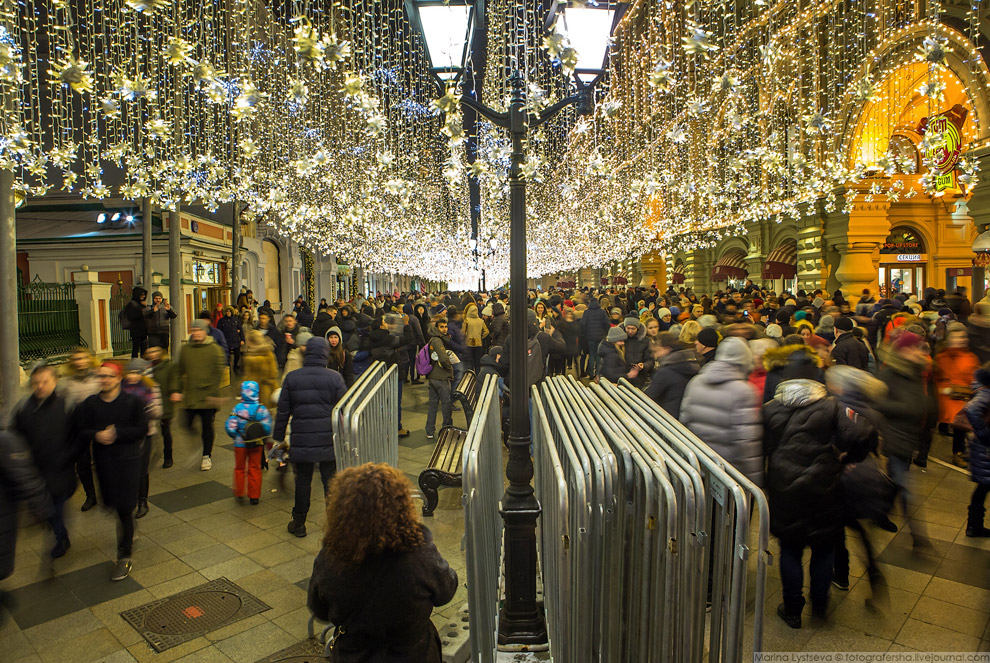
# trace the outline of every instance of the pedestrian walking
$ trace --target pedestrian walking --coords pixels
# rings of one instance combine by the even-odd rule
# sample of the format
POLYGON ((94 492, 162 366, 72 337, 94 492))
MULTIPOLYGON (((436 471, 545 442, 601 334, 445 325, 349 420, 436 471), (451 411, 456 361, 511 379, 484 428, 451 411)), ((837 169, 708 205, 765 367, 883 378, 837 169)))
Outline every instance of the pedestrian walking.
POLYGON ((441 313, 433 318, 428 330, 428 353, 431 369, 427 375, 429 388, 429 403, 425 431, 428 439, 433 439, 436 432, 435 424, 438 406, 442 414, 442 427, 453 426, 452 413, 451 386, 454 375, 451 355, 456 356, 450 348, 449 328, 447 320, 441 313))
POLYGON ((214 420, 218 405, 221 377, 227 366, 224 353, 209 335, 210 324, 204 320, 194 320, 190 340, 182 349, 177 360, 174 377, 174 390, 170 398, 174 403, 181 403, 185 413, 186 426, 191 428, 194 419, 199 418, 201 426, 202 450, 201 471, 212 470, 212 449, 215 437, 214 420))
POLYGON ((137 397, 144 404, 145 412, 148 423, 148 431, 145 439, 142 444, 141 469, 141 476, 139 486, 137 508, 134 518, 141 518, 148 514, 148 499, 150 484, 150 477, 149 470, 152 440, 157 430, 157 423, 161 418, 163 413, 161 392, 153 380, 145 374, 150 367, 150 363, 140 358, 134 358, 127 365, 122 386, 124 392, 137 397))
POLYGON ((34 465, 41 474, 54 508, 54 513, 49 521, 55 538, 54 545, 50 553, 52 559, 62 557, 71 545, 64 518, 64 505, 76 490, 75 460, 79 450, 73 437, 71 412, 66 398, 57 391, 57 374, 53 366, 41 365, 32 370, 31 377, 31 394, 17 408, 12 418, 12 429, 20 435, 30 450, 34 465))
POLYGON ((141 473, 142 444, 147 434, 147 423, 144 404, 135 396, 124 392, 121 387, 122 373, 118 365, 106 362, 98 369, 97 375, 101 382, 101 393, 89 397, 80 405, 77 420, 77 432, 81 443, 93 442, 93 458, 104 504, 116 513, 118 519, 117 544, 117 561, 111 575, 111 581, 121 581, 129 575, 132 565, 131 558, 135 525, 134 516, 137 503, 141 473))
POLYGON ((171 397, 175 385, 174 372, 175 366, 170 360, 166 349, 156 346, 150 346, 144 357, 149 362, 149 366, 145 373, 151 377, 161 392, 162 406, 162 414, 158 424, 161 432, 163 445, 163 459, 162 468, 167 469, 173 466, 173 444, 171 426, 174 417, 175 407, 171 397))
POLYGON ((324 495, 336 468, 336 462, 333 445, 332 414, 334 407, 346 391, 346 385, 340 373, 327 368, 329 345, 326 339, 314 336, 307 343, 303 366, 285 376, 279 397, 273 439, 277 443, 283 443, 290 421, 292 426, 290 457, 295 473, 295 502, 287 531, 298 537, 306 536, 305 520, 309 510, 312 479, 315 467, 319 466, 324 495))
POLYGON ((246 494, 253 506, 260 502, 262 458, 265 448, 265 439, 272 429, 272 423, 269 411, 263 404, 259 403, 260 388, 257 382, 247 380, 241 383, 241 399, 225 422, 225 430, 234 440, 235 463, 233 479, 234 498, 241 502, 246 494))
MULTIPOLYGON (((96 373, 99 364, 89 348, 75 348, 70 355, 67 367, 67 379, 63 381, 62 387, 66 400, 66 407, 73 412, 87 397, 100 392, 101 385, 96 373)), ((82 443, 76 463, 76 472, 86 496, 80 510, 85 512, 97 505, 97 499, 92 467, 92 452, 90 443, 82 443)))

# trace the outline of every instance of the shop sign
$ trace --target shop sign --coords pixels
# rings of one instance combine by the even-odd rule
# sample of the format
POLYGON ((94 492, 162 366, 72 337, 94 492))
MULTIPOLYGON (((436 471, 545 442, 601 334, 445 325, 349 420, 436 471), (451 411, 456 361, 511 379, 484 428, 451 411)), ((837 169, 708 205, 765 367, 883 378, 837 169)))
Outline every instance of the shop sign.
POLYGON ((922 254, 897 254, 896 258, 897 262, 922 262, 922 254))
POLYGON ((955 188, 955 170, 959 160, 962 146, 961 129, 966 116, 966 109, 956 104, 950 111, 926 118, 923 122, 922 133, 935 135, 934 142, 927 152, 928 159, 932 162, 930 167, 935 179, 935 189, 940 192, 950 188, 955 188))

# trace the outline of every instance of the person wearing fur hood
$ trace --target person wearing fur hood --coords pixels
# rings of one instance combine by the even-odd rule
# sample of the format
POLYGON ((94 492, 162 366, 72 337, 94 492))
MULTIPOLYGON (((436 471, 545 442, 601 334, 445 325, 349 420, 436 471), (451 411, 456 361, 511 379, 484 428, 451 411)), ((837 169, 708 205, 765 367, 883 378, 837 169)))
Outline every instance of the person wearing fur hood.
POLYGON ((763 364, 766 371, 766 376, 763 393, 763 403, 768 402, 773 399, 779 384, 786 380, 801 378, 811 379, 824 384, 824 376, 821 357, 811 346, 800 343, 792 343, 776 348, 767 348, 763 355, 763 364))
POLYGON ((640 388, 645 385, 649 375, 654 371, 654 359, 649 347, 649 340, 646 336, 646 329, 643 323, 637 318, 631 315, 624 319, 622 324, 626 334, 624 350, 626 364, 630 369, 634 366, 638 368, 637 376, 632 380, 633 384, 640 388))

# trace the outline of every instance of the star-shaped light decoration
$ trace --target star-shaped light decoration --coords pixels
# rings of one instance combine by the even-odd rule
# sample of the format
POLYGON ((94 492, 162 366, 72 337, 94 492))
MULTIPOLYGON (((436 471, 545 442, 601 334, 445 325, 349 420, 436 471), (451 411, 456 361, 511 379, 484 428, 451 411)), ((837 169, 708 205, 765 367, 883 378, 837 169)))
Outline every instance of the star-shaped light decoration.
POLYGON ((439 112, 446 113, 456 112, 459 107, 460 101, 460 95, 457 93, 456 88, 449 88, 442 97, 431 101, 431 105, 436 108, 439 112))
POLYGON ((0 43, 0 81, 11 83, 20 83, 22 80, 21 70, 22 66, 20 59, 20 50, 11 44, 5 43, 0 43))
POLYGON ((58 82, 67 85, 80 94, 93 91, 93 82, 92 73, 87 70, 88 65, 86 61, 69 54, 53 64, 52 68, 48 72, 54 82, 58 82))
POLYGON ((611 119, 617 116, 622 106, 622 101, 615 98, 614 100, 610 100, 600 105, 602 113, 606 118, 611 119))
POLYGON ((389 151, 379 152, 376 158, 379 165, 383 168, 389 168, 395 165, 396 161, 395 156, 389 151))
POLYGON ((153 100, 157 97, 157 92, 151 88, 150 80, 139 75, 132 79, 127 77, 123 72, 118 72, 114 77, 114 81, 117 86, 117 93, 123 98, 128 101, 137 101, 142 99, 153 100))
POLYGON ((919 47, 919 52, 918 56, 920 60, 935 64, 944 64, 948 50, 946 40, 937 37, 927 36, 919 47))
POLYGON ((686 106, 686 110, 689 115, 693 117, 698 117, 705 113, 707 106, 704 99, 696 96, 689 100, 686 106))
POLYGON ((125 5, 135 12, 149 15, 153 14, 159 9, 168 4, 168 0, 126 0, 125 5))
POLYGON ((761 59, 763 66, 767 68, 772 68, 781 55, 781 50, 774 42, 770 42, 767 44, 761 45, 759 48, 761 59))
POLYGON ((744 128, 748 120, 747 118, 743 116, 733 107, 726 115, 726 123, 729 128, 734 131, 738 131, 744 128))
POLYGON ((191 55, 193 47, 189 42, 179 37, 172 37, 168 42, 163 49, 163 56, 170 65, 179 66, 183 64, 196 64, 191 55))
POLYGON ((7 146, 15 153, 24 156, 31 150, 34 144, 30 137, 29 133, 24 129, 22 125, 13 125, 10 130, 7 137, 7 146))
POLYGON ((707 58, 710 53, 719 50, 719 47, 711 42, 711 33, 707 32, 699 25, 692 21, 688 21, 685 27, 687 32, 682 38, 682 45, 685 52, 689 54, 700 55, 707 58))
POLYGON ((478 159, 469 165, 469 172, 472 177, 479 178, 489 174, 489 167, 483 160, 478 159))
POLYGON ((249 120, 253 118, 257 110, 258 104, 263 100, 266 95, 258 89, 250 79, 243 79, 241 86, 241 92, 236 98, 230 112, 233 117, 238 121, 249 120))
POLYGON ((672 69, 673 63, 666 60, 661 60, 653 69, 649 75, 648 84, 662 93, 668 93, 676 86, 676 77, 672 69))
POLYGON ((815 111, 804 118, 806 130, 809 133, 823 133, 828 130, 830 124, 819 111, 815 111))
POLYGON ((353 72, 346 72, 342 90, 346 97, 355 97, 363 92, 364 82, 365 82, 362 76, 353 72))
POLYGON ((327 37, 324 53, 324 60, 329 63, 329 68, 335 70, 338 63, 350 57, 352 53, 351 45, 349 41, 338 41, 336 34, 332 34, 327 37))
POLYGON ((252 138, 245 138, 240 141, 239 146, 243 157, 247 160, 253 159, 258 153, 259 147, 252 138))
POLYGON ((193 80, 196 85, 205 84, 203 85, 211 86, 216 83, 217 72, 210 62, 201 61, 194 64, 188 74, 193 80))
POLYGON ((865 103, 873 102, 876 99, 875 86, 868 72, 864 77, 858 80, 853 86, 853 97, 858 101, 865 103))
POLYGON ((146 128, 147 132, 150 137, 156 140, 167 140, 169 137, 171 129, 171 123, 160 117, 156 117, 146 123, 146 128))
POLYGON ((744 87, 737 76, 733 75, 730 71, 726 70, 714 83, 714 87, 717 92, 725 93, 731 96, 735 96, 741 93, 744 87))
POLYGON ((367 127, 372 134, 377 135, 383 131, 386 125, 386 121, 385 117, 379 114, 371 115, 367 120, 367 127))
POLYGON ((686 142, 688 137, 686 129, 684 124, 674 124, 667 133, 668 140, 675 144, 682 144, 686 142))
POLYGON ((310 66, 318 70, 322 70, 328 67, 325 58, 325 50, 330 44, 329 35, 321 35, 308 18, 303 16, 297 16, 291 20, 300 24, 293 30, 293 49, 300 64, 306 66, 310 66))
POLYGON ((919 86, 918 93, 922 96, 927 96, 937 100, 941 99, 946 86, 941 77, 937 76, 919 86))
POLYGON ((290 81, 288 96, 289 101, 299 106, 303 106, 307 103, 309 95, 309 88, 303 79, 294 79, 290 81))

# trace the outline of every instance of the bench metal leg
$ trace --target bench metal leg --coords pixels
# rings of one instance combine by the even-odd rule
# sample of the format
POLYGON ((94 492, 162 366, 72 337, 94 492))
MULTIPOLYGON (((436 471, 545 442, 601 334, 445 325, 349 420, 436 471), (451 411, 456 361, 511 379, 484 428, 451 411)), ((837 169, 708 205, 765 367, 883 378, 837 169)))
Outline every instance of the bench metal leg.
POLYGON ((439 471, 432 469, 427 469, 420 473, 418 482, 421 490, 425 498, 425 502, 422 511, 424 517, 432 517, 435 510, 438 504, 438 489, 441 485, 442 481, 442 477, 439 471))

